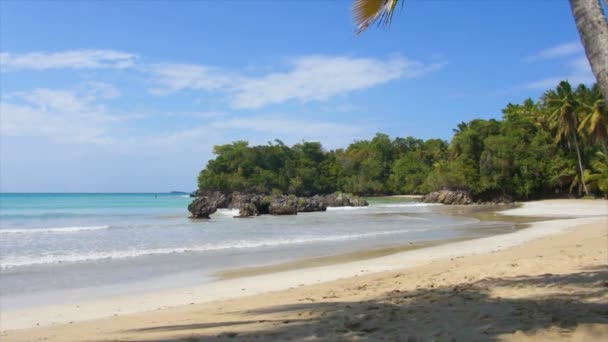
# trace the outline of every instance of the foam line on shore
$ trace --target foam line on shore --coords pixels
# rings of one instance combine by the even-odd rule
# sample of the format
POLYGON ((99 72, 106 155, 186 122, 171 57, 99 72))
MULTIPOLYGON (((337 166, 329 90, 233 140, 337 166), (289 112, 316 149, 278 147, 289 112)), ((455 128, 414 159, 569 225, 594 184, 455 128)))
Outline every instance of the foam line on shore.
POLYGON ((41 228, 32 228, 10 229, 0 229, 0 234, 20 234, 43 233, 70 233, 86 231, 105 230, 111 227, 107 225, 101 225, 99 226, 73 226, 63 227, 41 228))
POLYGON ((228 243, 197 245, 186 247, 177 247, 142 249, 137 249, 118 251, 113 251, 59 254, 39 256, 20 256, 16 257, 9 255, 4 255, 0 262, 0 269, 9 269, 27 266, 50 264, 79 263, 77 262, 124 259, 154 255, 161 255, 204 252, 224 250, 252 249, 266 247, 275 247, 307 244, 312 243, 354 240, 381 236, 402 234, 410 232, 420 232, 428 230, 427 228, 415 228, 413 229, 390 230, 384 231, 375 231, 363 233, 336 235, 330 235, 318 237, 305 237, 286 239, 270 239, 254 241, 245 240, 228 243))

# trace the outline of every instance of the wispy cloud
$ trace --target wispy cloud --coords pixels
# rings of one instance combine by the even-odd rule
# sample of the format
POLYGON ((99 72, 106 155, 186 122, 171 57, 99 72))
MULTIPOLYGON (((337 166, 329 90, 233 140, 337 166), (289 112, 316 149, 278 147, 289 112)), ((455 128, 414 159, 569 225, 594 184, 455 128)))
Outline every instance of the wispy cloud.
POLYGON ((530 82, 524 85, 524 88, 544 90, 555 87, 560 81, 567 80, 573 85, 584 84, 590 84, 596 81, 595 77, 592 72, 588 61, 585 55, 580 55, 575 58, 570 58, 564 62, 564 73, 557 76, 553 76, 530 82))
POLYGON ((125 118, 108 114, 103 106, 94 103, 95 98, 93 93, 81 93, 69 90, 59 90, 40 88, 31 91, 11 93, 4 96, 0 104, 0 130, 3 135, 12 136, 42 136, 58 141, 97 143, 107 143, 111 141, 107 133, 114 123, 121 121, 125 118))
POLYGON ((268 104, 282 103, 294 99, 303 102, 326 100, 334 96, 345 94, 353 91, 369 88, 402 78, 413 78, 422 76, 439 68, 438 64, 429 65, 399 57, 383 60, 364 58, 357 58, 322 56, 310 56, 296 59, 293 63, 293 67, 291 71, 280 73, 272 73, 259 78, 249 79, 239 85, 233 100, 233 106, 237 108, 259 108, 268 104))
POLYGON ((162 115, 168 117, 190 118, 199 119, 213 119, 227 116, 227 113, 219 111, 171 111, 167 112, 163 112, 162 115))
POLYGON ((583 52, 583 48, 580 42, 570 42, 561 44, 548 48, 544 49, 524 58, 524 61, 531 62, 538 60, 550 59, 566 57, 579 54, 583 52))
POLYGON ((80 90, 87 99, 92 101, 98 99, 113 99, 117 98, 121 96, 121 92, 113 85, 105 82, 94 81, 92 82, 88 82, 83 85, 80 90))
POLYGON ((289 64, 289 70, 285 71, 268 73, 264 75, 253 77, 226 71, 208 66, 176 64, 158 65, 150 69, 156 76, 158 87, 151 90, 155 94, 163 94, 186 89, 205 91, 218 91, 226 94, 232 107, 239 109, 253 109, 294 100, 302 102, 323 101, 335 96, 346 94, 358 90, 365 89, 403 78, 409 79, 423 76, 441 68, 444 64, 436 63, 425 63, 401 57, 395 57, 385 60, 378 59, 315 55, 295 58, 289 64))
POLYGON ((325 121, 318 121, 303 119, 296 119, 278 115, 258 115, 251 117, 241 117, 225 120, 212 122, 210 126, 217 129, 240 129, 279 135, 283 137, 288 136, 294 136, 295 140, 307 139, 314 137, 322 137, 338 133, 342 134, 351 135, 361 131, 361 127, 354 125, 337 123, 325 121))
POLYGON ((352 123, 341 123, 328 120, 312 120, 304 118, 294 118, 279 114, 257 114, 252 116, 244 117, 235 116, 227 117, 219 117, 204 119, 204 125, 200 122, 193 122, 189 127, 164 131, 163 133, 140 132, 120 140, 125 148, 138 153, 145 153, 171 150, 180 152, 189 151, 210 152, 212 145, 229 143, 235 140, 246 138, 251 144, 263 144, 274 139, 280 139, 288 144, 293 144, 303 140, 312 141, 321 141, 326 148, 335 148, 344 146, 365 134, 371 134, 374 128, 369 125, 359 125, 352 123))
POLYGON ((186 89, 209 91, 224 89, 232 87, 235 83, 241 81, 238 75, 223 71, 217 68, 206 66, 191 64, 158 64, 145 68, 155 76, 158 87, 151 89, 151 92, 156 95, 164 95, 173 92, 186 89))
POLYGON ((135 64, 136 55, 130 53, 113 50, 85 49, 83 50, 73 50, 58 52, 31 52, 21 54, 4 52, 0 53, 0 70, 4 72, 24 70, 72 69, 100 69, 107 68, 122 69, 131 67, 135 64))

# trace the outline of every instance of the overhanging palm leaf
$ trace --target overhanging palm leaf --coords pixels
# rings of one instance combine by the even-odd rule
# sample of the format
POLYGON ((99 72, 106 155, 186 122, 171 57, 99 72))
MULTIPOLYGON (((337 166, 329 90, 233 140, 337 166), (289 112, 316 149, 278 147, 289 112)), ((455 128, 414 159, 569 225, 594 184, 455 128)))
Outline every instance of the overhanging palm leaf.
POLYGON ((352 9, 354 22, 357 28, 357 34, 359 34, 376 21, 381 26, 388 26, 391 22, 394 11, 399 0, 355 0, 352 9))

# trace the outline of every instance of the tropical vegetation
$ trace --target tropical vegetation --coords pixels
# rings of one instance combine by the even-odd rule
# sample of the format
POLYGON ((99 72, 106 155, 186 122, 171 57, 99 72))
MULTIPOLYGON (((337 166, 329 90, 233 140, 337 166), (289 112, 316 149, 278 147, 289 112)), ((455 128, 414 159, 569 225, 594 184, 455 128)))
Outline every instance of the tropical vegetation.
POLYGON ((279 140, 258 146, 251 146, 244 140, 214 147, 215 156, 199 174, 198 184, 201 189, 220 192, 247 191, 262 193, 285 193, 303 196, 341 191, 362 195, 421 194, 440 189, 455 189, 469 191, 473 197, 480 200, 545 198, 559 196, 608 195, 608 156, 605 152, 608 128, 608 113, 606 102, 597 86, 580 85, 574 89, 564 80, 554 89, 546 91, 536 102, 530 98, 519 104, 508 104, 503 110, 502 120, 490 119, 476 119, 458 124, 450 142, 439 139, 424 140, 411 137, 391 139, 388 135, 379 133, 370 140, 355 141, 345 149, 325 150, 319 142, 301 142, 289 147, 279 140))

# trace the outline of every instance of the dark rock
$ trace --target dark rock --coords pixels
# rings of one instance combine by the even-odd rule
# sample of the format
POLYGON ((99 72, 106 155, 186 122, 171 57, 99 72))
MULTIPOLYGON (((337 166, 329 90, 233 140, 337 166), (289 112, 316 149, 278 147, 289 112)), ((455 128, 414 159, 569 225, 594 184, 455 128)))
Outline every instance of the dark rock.
POLYGON ((327 205, 320 196, 314 196, 309 198, 303 197, 298 198, 297 203, 297 212, 309 212, 326 211, 327 205))
POLYGON ((231 201, 229 205, 229 208, 239 209, 239 216, 242 217, 258 216, 262 213, 260 207, 262 196, 253 194, 243 194, 234 192, 231 197, 231 201))
POLYGON ((228 206, 228 208, 233 209, 239 209, 245 204, 250 202, 253 196, 254 195, 247 194, 243 194, 236 192, 235 192, 230 195, 230 202, 228 206))
POLYGON ((463 205, 467 205, 473 203, 473 201, 469 193, 469 192, 461 190, 439 190, 426 195, 423 197, 422 202, 429 203, 439 203, 446 204, 463 205))
POLYGON ((298 211, 297 202, 297 198, 294 196, 274 196, 268 208, 269 214, 274 215, 296 215, 298 211))
POLYGON ((323 196, 323 200, 327 205, 329 207, 360 206, 368 206, 368 202, 364 199, 350 194, 344 193, 335 193, 329 195, 323 196))
POLYGON ((219 192, 211 192, 198 189, 196 193, 197 198, 190 204, 188 208, 191 213, 193 218, 207 218, 219 208, 239 209, 239 217, 246 217, 257 216, 265 214, 278 215, 295 215, 299 212, 309 212, 326 211, 327 207, 331 206, 335 207, 348 206, 367 206, 368 202, 357 196, 344 193, 337 193, 329 195, 316 195, 312 197, 297 197, 293 195, 263 195, 252 193, 243 193, 235 192, 229 195, 225 195, 219 192))
POLYGON ((191 214, 190 218, 204 218, 208 219, 210 215, 216 212, 218 208, 223 208, 226 204, 226 197, 222 194, 218 194, 215 196, 211 196, 199 197, 193 200, 188 207, 191 214))
POLYGON ((247 217, 256 216, 260 215, 260 213, 257 206, 253 202, 249 202, 247 203, 243 203, 239 208, 239 217, 247 217))

